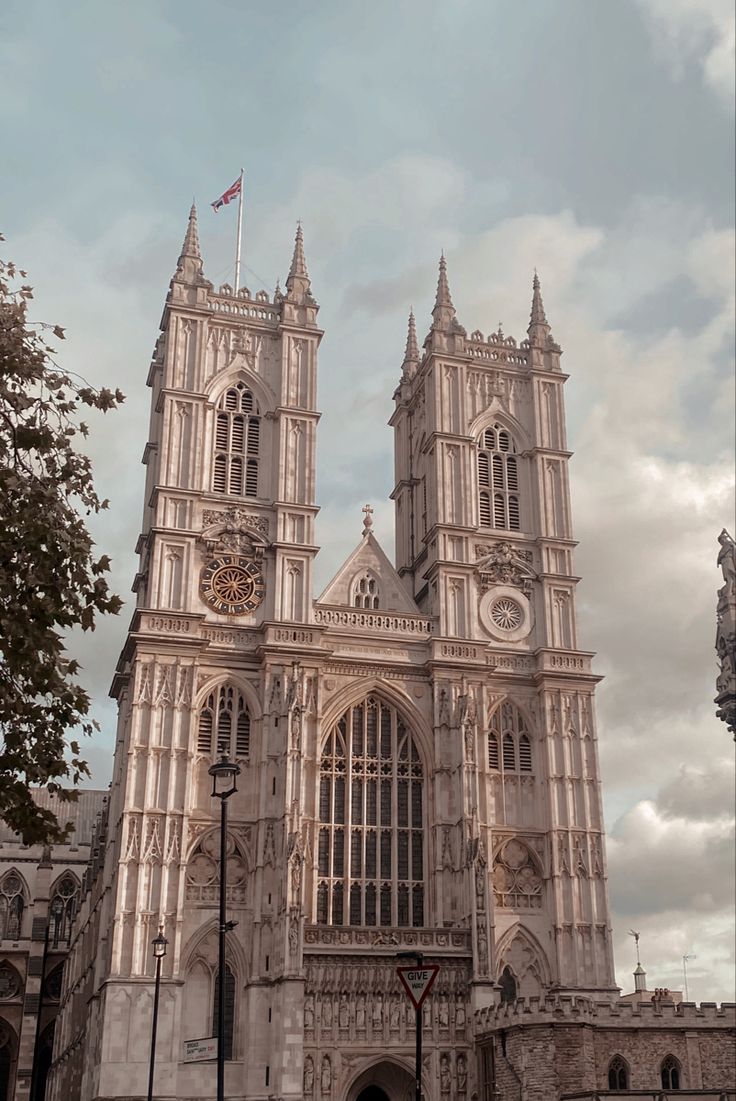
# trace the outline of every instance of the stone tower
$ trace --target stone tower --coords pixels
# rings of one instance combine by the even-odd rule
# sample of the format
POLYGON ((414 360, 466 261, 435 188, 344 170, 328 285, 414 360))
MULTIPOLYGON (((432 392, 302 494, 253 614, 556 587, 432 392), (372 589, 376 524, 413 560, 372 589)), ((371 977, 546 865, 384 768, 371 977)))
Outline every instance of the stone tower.
POLYGON ((467 1099, 479 1085, 470 1014, 501 1002, 556 992, 614 993, 590 660, 577 646, 560 350, 551 337, 536 276, 528 340, 466 332, 456 318, 443 257, 430 330, 420 353, 413 315, 395 402, 397 569, 374 538, 368 506, 358 545, 319 598, 312 598, 318 326, 299 228, 284 294, 215 288, 204 278, 193 208, 149 374, 152 406, 136 609, 113 684, 119 722, 104 858, 89 882, 69 956, 56 1043, 52 1098, 117 1099, 145 1096, 154 966, 149 945, 161 924, 167 937, 159 1026, 156 1096, 182 1100, 214 1096, 213 1064, 188 1060, 185 1042, 215 1033, 218 867, 217 816, 207 769, 222 751, 240 763, 239 791, 230 800, 228 915, 238 925, 228 934, 226 982, 226 1093, 231 1097, 359 1101, 365 1088, 381 1088, 391 1101, 405 1101, 412 1084, 414 1021, 395 975, 396 952, 419 951, 442 968, 424 1012, 426 1097, 467 1099))

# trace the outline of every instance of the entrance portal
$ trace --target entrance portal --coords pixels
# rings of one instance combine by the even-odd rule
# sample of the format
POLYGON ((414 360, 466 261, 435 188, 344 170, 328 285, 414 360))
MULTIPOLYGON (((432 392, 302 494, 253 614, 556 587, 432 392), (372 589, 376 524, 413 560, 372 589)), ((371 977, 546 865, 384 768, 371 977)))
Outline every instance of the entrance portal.
POLYGON ((364 1069, 353 1082, 345 1096, 344 1101, 407 1101, 414 1098, 414 1077, 407 1069, 390 1060, 383 1060, 364 1069))

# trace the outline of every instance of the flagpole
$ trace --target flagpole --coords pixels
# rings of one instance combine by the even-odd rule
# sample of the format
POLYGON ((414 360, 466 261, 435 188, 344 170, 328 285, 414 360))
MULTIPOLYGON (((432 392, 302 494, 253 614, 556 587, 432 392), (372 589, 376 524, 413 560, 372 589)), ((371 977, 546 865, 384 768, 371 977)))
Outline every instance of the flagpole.
POLYGON ((241 251, 242 218, 243 202, 243 170, 241 167, 237 227, 237 232, 234 285, 234 290, 237 295, 239 288, 240 281, 241 251))

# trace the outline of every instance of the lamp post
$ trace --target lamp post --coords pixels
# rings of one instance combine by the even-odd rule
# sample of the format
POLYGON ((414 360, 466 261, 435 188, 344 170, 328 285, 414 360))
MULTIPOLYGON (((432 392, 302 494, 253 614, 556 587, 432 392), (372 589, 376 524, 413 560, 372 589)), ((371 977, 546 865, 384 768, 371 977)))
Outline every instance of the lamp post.
POLYGON ((29 1101, 35 1101, 38 1089, 38 1069, 39 1047, 44 990, 51 924, 53 919, 55 930, 58 929, 64 907, 61 899, 57 894, 52 901, 50 907, 50 916, 46 926, 41 968, 41 980, 39 990, 31 1073, 31 1080, 29 1092, 29 1101))
POLYGON ((154 996, 150 1059, 147 1101, 152 1101, 153 1097, 157 1028, 159 1005, 161 971, 162 961, 165 956, 168 942, 163 933, 163 925, 160 925, 158 934, 152 941, 153 954, 156 962, 155 981, 155 991, 154 996))
POLYGON ((218 971, 217 1085, 216 1101, 224 1101, 225 1038, 225 942, 226 932, 234 925, 226 921, 227 851, 227 799, 237 791, 236 778, 241 768, 234 762, 230 761, 226 753, 207 770, 213 779, 212 796, 220 799, 221 809, 220 838, 219 936, 218 971))

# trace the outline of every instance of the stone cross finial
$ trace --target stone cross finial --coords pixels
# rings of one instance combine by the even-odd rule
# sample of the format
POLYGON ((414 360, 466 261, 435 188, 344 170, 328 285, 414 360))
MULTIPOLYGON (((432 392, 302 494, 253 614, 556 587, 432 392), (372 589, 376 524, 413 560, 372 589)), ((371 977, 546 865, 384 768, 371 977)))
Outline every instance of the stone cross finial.
POLYGON ((368 535, 373 525, 372 515, 374 510, 368 503, 361 509, 364 514, 363 529, 363 536, 368 535))

